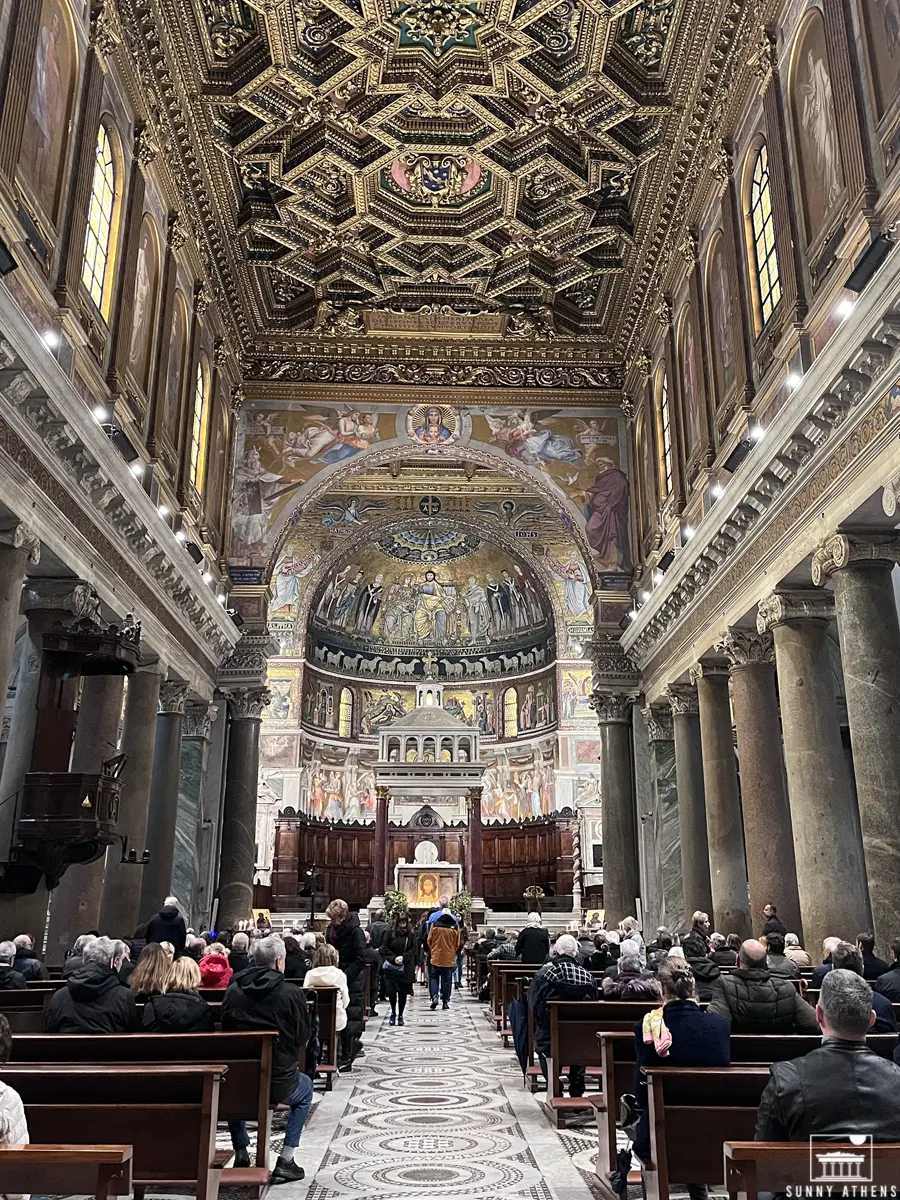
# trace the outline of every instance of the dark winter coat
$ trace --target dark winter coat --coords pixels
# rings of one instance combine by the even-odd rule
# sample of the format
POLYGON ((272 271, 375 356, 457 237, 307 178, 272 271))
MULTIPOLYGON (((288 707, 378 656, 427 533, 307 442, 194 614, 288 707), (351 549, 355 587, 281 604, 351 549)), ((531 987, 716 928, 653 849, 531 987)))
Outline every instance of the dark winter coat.
POLYGON ((698 960, 692 960, 690 964, 694 975, 697 993, 700 1000, 705 1001, 711 1000, 717 982, 721 976, 720 967, 709 958, 703 958, 698 960))
MULTIPOLYGON (((236 975, 250 966, 249 954, 245 952, 240 952, 231 950, 228 961, 234 975, 236 975)), ((288 955, 286 961, 285 978, 303 978, 303 973, 302 971, 296 976, 291 975, 288 970, 288 965, 294 956, 288 955)))
POLYGON ((708 957, 710 946, 710 941, 708 936, 698 929, 694 929, 682 940, 682 947, 685 958, 691 961, 708 957))
POLYGON ((158 995, 148 999, 144 1006, 142 1020, 142 1032, 177 1033, 201 1033, 214 1031, 213 1014, 207 1003, 197 992, 172 990, 162 995, 158 995))
POLYGON ((717 1015, 704 1011, 691 1001, 673 1000, 664 1006, 664 1019, 672 1038, 669 1054, 664 1058, 659 1057, 652 1044, 644 1044, 641 1021, 635 1027, 636 1065, 635 1095, 641 1112, 634 1149, 641 1160, 648 1161, 650 1156, 649 1115, 648 1110, 646 1068, 656 1066, 726 1067, 730 1065, 730 1037, 728 1023, 717 1015))
POLYGON ((787 932, 786 927, 776 914, 767 918, 763 926, 762 935, 767 936, 771 934, 780 934, 783 938, 787 932))
POLYGON ((338 950, 340 968, 347 976, 350 1004, 347 1010, 347 1034, 354 1040, 361 1038, 363 1032, 364 974, 367 947, 357 913, 350 913, 341 925, 330 924, 326 932, 326 941, 338 950))
POLYGON ((232 979, 223 996, 221 1021, 223 1030, 230 1031, 275 1029, 279 1033, 273 1044, 273 1064, 271 1098, 274 1104, 284 1100, 295 1089, 298 1072, 298 1055, 306 1046, 310 1033, 310 1023, 304 989, 286 981, 278 970, 262 967, 252 967, 232 979))
POLYGON ((17 989, 27 989, 27 982, 25 976, 13 967, 5 964, 0 966, 0 989, 4 990, 17 989))
POLYGON ((602 998, 606 1000, 629 1001, 652 1001, 661 999, 661 990, 659 982, 655 978, 627 973, 614 978, 604 978, 602 982, 602 998))
POLYGON ((138 1029, 139 1022, 135 999, 130 989, 122 984, 116 972, 106 966, 91 964, 73 972, 68 978, 65 987, 56 991, 44 1015, 42 1029, 46 1033, 93 1034, 114 1034, 132 1032, 138 1029))
POLYGON ((375 921, 369 927, 369 945, 376 950, 380 950, 382 944, 388 936, 390 931, 390 927, 386 921, 375 921))
POLYGON ((771 976, 767 968, 741 968, 720 977, 709 1005, 709 1011, 718 1014, 728 1022, 734 1034, 770 1034, 783 1033, 816 1034, 820 1032, 813 1008, 802 998, 792 982, 782 977, 771 976))
POLYGON ((890 969, 890 965, 878 956, 863 953, 863 978, 868 981, 873 982, 890 969))
POLYGON ((177 909, 172 906, 166 906, 149 921, 147 932, 146 941, 160 943, 167 941, 173 945, 176 957, 180 956, 184 950, 186 942, 186 927, 184 919, 179 914, 177 909))
POLYGON ((544 928, 537 926, 528 926, 519 933, 516 943, 516 955, 523 963, 532 964, 540 964, 544 962, 549 952, 550 942, 549 933, 544 928))
POLYGON ((598 971, 605 972, 611 964, 611 957, 608 946, 602 950, 595 949, 593 953, 584 962, 585 968, 593 972, 598 971))
POLYGON ((49 973, 47 969, 32 949, 17 947, 13 968, 26 979, 45 980, 49 979, 49 973))
POLYGON ((870 1029, 870 1033, 892 1033, 897 1032, 898 1026, 891 1002, 885 996, 873 991, 872 1000, 872 1007, 876 1015, 876 1019, 870 1029))
POLYGON ((809 987, 815 989, 820 989, 822 981, 827 973, 830 972, 833 966, 831 954, 829 954, 820 965, 814 968, 809 987))
POLYGON ((842 1141, 852 1134, 871 1134, 875 1142, 900 1141, 900 1067, 869 1050, 864 1043, 826 1037, 819 1048, 793 1060, 774 1063, 770 1066, 771 1078, 760 1100, 755 1139, 766 1141, 807 1141, 811 1135, 830 1135, 842 1141))
POLYGON ((892 1003, 900 1003, 900 961, 893 963, 891 968, 877 979, 873 986, 873 991, 885 997, 892 1003))
POLYGON ((529 988, 528 1002, 532 1010, 534 1029, 534 1046, 539 1053, 547 1055, 550 1048, 550 1018, 547 1004, 548 1000, 597 1000, 599 996, 596 982, 574 957, 558 954, 536 973, 529 988))
POLYGON ((778 975, 787 978, 800 978, 800 968, 793 960, 784 955, 778 955, 768 954, 767 959, 768 968, 771 975, 778 975))
MULTIPOLYGON (((311 962, 306 956, 288 953, 285 959, 284 975, 286 979, 304 979, 307 972, 311 967, 311 962)), ((235 956, 232 952, 230 960, 235 974, 249 966, 249 958, 244 966, 238 967, 233 966, 235 956)), ((246 959, 248 956, 238 956, 246 959)))
POLYGON ((736 952, 728 948, 723 948, 711 953, 709 956, 710 960, 720 967, 724 966, 729 967, 733 967, 737 966, 738 960, 738 956, 736 952))
POLYGON ((389 928, 388 934, 379 947, 379 953, 382 963, 382 971, 384 963, 393 962, 398 955, 403 957, 404 974, 403 978, 384 972, 383 979, 387 982, 402 983, 409 989, 413 987, 416 955, 416 936, 414 930, 410 928, 404 932, 389 928))

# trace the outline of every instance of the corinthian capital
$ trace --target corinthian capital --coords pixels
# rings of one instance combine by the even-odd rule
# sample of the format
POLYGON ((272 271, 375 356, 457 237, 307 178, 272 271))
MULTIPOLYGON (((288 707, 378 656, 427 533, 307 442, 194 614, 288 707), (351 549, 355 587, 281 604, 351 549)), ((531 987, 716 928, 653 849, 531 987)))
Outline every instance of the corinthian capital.
POLYGON ((817 586, 836 571, 861 563, 879 562, 900 563, 900 536, 893 532, 879 533, 862 533, 837 533, 828 538, 816 548, 812 560, 812 580, 817 586))
POLYGON ((666 741, 671 741, 674 736, 672 718, 672 712, 665 708, 650 706, 645 706, 642 710, 648 733, 649 738, 651 742, 666 741))
POLYGON ((730 628, 722 639, 716 643, 715 649, 725 655, 729 666, 732 670, 754 665, 770 664, 774 662, 774 643, 770 632, 761 632, 756 630, 739 628, 730 628))
POLYGON ((27 524, 14 520, 0 522, 0 544, 25 551, 28 556, 28 560, 33 566, 40 562, 40 540, 27 524))
POLYGON ((223 690, 229 702, 230 713, 233 720, 261 720, 263 712, 271 700, 271 693, 265 686, 256 688, 235 688, 223 690))
POLYGON ((781 624, 802 620, 829 620, 833 617, 834 603, 833 596, 828 592, 818 589, 809 588, 790 591, 775 592, 759 602, 757 614, 757 630, 763 634, 781 624))
POLYGON ((186 705, 182 730, 182 737, 194 737, 209 738, 212 725, 218 713, 218 706, 203 702, 186 705))
POLYGON ((186 701, 190 685, 184 681, 164 681, 160 686, 159 711, 165 714, 185 714, 186 701))
POLYGON ((598 724, 629 723, 631 710, 637 698, 637 692, 608 692, 595 689, 589 699, 590 705, 598 715, 598 724))
POLYGON ((700 712, 696 686, 682 684, 676 684, 667 686, 666 692, 673 715, 696 715, 700 712))

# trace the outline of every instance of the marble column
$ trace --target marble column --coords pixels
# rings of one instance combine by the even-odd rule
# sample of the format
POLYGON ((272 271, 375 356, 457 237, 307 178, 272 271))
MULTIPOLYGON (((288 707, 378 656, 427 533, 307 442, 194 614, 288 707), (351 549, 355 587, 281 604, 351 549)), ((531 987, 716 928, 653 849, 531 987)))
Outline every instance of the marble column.
MULTIPOLYGON (((124 697, 124 675, 87 676, 83 680, 70 768, 72 773, 99 773, 103 761, 117 754, 124 697)), ((104 861, 103 856, 90 864, 70 866, 51 895, 48 941, 48 964, 60 965, 66 952, 80 934, 99 927, 100 906, 103 887, 104 861)))
POLYGON ((165 899, 171 892, 179 782, 182 727, 189 684, 170 680, 160 684, 159 709, 156 721, 152 779, 150 789, 146 847, 149 852, 149 861, 142 869, 139 917, 141 921, 146 921, 161 908, 165 899))
POLYGON ((900 914, 900 664, 900 627, 892 581, 893 565, 900 560, 900 537, 894 534, 839 534, 827 540, 813 555, 813 581, 832 577, 864 854, 875 936, 883 954, 897 933, 900 914))
POLYGON ((787 792, 775 676, 774 645, 771 634, 734 627, 716 647, 725 654, 731 671, 733 707, 739 759, 742 807, 752 925, 759 932, 765 921, 764 906, 774 904, 780 917, 790 931, 803 935, 790 809, 787 792))
POLYGON ((831 594, 815 589, 773 593, 758 605, 757 626, 760 632, 773 631, 785 760, 801 912, 806 942, 813 956, 825 936, 855 934, 870 927, 871 916, 858 814, 853 798, 842 747, 830 657, 828 625, 834 611, 831 594))
POLYGON ((190 924, 198 924, 197 898, 200 882, 200 859, 202 816, 202 798, 209 757, 211 729, 218 712, 217 706, 204 702, 186 705, 182 733, 179 787, 172 881, 172 893, 180 899, 190 924))
POLYGON ((388 810, 390 798, 390 792, 387 787, 379 786, 376 791, 375 841, 374 848, 374 896, 383 898, 387 884, 387 866, 386 862, 387 852, 388 810))
POLYGON ((704 660, 691 670, 691 679, 697 688, 702 752, 714 928, 723 934, 736 933, 743 938, 749 937, 751 931, 742 822, 728 685, 728 673, 725 665, 704 660))
MULTIPOLYGON (((139 861, 147 844, 148 817, 161 683, 167 671, 164 664, 157 662, 139 667, 129 678, 122 735, 121 751, 129 757, 123 773, 118 824, 118 833, 127 838, 127 848, 136 850, 139 861)), ((117 842, 107 850, 99 923, 101 930, 111 936, 131 937, 139 920, 142 876, 147 867, 122 863, 122 846, 117 842)))
POLYGON ((711 914, 714 909, 711 880, 702 744, 697 688, 687 685, 672 685, 667 690, 673 722, 683 887, 683 917, 689 924, 692 912, 700 910, 711 914))
POLYGON ((591 705, 597 714, 600 732, 600 747, 603 847, 603 887, 604 907, 608 926, 613 929, 625 916, 635 915, 639 886, 639 871, 636 830, 635 797, 631 747, 631 714, 637 693, 595 691, 591 695, 591 705))
POLYGON ((472 897, 483 897, 483 871, 482 796, 481 786, 468 789, 467 801, 468 826, 467 835, 467 888, 472 897))
POLYGON ((36 565, 40 560, 40 543, 28 527, 13 518, 0 524, 0 686, 5 697, 11 667, 20 612, 20 605, 26 569, 29 563, 36 565))
POLYGON ((255 838, 259 751, 259 736, 262 713, 270 698, 270 692, 264 687, 226 689, 231 721, 227 756, 219 882, 219 904, 217 927, 222 930, 235 928, 238 921, 249 919, 251 915, 255 861, 255 838))
MULTIPOLYGON (((672 715, 668 707, 659 706, 643 708, 643 721, 647 735, 646 739, 635 736, 633 740, 640 860, 642 868, 641 893, 645 928, 652 929, 662 924, 675 926, 681 922, 683 911, 682 863, 676 773, 676 753, 672 715), (642 789, 641 771, 642 741, 645 739, 649 789, 642 789), (646 800, 641 792, 649 790, 646 800)), ((641 724, 634 720, 635 733, 641 724)))

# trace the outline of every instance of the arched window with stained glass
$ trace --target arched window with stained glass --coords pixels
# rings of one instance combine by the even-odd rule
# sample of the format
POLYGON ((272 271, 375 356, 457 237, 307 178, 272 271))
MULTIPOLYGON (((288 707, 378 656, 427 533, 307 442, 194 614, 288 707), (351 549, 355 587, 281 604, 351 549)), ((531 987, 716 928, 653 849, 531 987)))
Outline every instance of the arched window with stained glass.
POLYGON ((762 142, 756 150, 749 179, 748 206, 748 222, 751 241, 751 274, 753 278, 757 328, 761 330, 767 323, 779 302, 782 294, 768 159, 766 142, 762 142))
POLYGON ((210 393, 209 370, 205 358, 201 355, 197 368, 195 383, 190 446, 189 475, 191 483, 198 494, 202 494, 205 480, 210 408, 210 393))
POLYGON ((101 123, 98 128, 82 262, 82 282, 96 307, 104 317, 108 317, 113 269, 113 249, 117 211, 118 193, 117 169, 111 135, 105 124, 101 123))

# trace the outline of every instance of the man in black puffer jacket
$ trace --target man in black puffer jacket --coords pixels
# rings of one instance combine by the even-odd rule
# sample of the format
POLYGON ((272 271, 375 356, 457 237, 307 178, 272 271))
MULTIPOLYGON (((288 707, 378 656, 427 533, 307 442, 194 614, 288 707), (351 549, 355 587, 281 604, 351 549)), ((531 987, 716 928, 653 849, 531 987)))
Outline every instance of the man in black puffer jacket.
POLYGON ((719 977, 708 1010, 721 1016, 729 1022, 733 1034, 770 1034, 783 1033, 816 1034, 820 1032, 814 1010, 802 998, 792 982, 784 977, 773 977, 768 970, 766 949, 758 940, 742 942, 738 968, 733 972, 719 977))
POLYGON ((49 972, 45 966, 38 957, 33 947, 33 940, 29 934, 20 934, 15 937, 14 942, 16 948, 14 969, 27 979, 44 980, 49 979, 49 972))
POLYGON ((55 992, 43 1019, 43 1033, 87 1034, 116 1034, 137 1031, 139 1023, 134 996, 130 989, 121 983, 118 973, 128 949, 123 942, 101 937, 91 942, 83 951, 83 965, 69 975, 65 987, 55 992))
POLYGON ((167 941, 174 947, 176 958, 181 956, 185 948, 187 935, 185 922, 178 910, 176 897, 167 897, 163 907, 151 920, 148 925, 146 939, 148 943, 153 942, 161 943, 167 941))
POLYGON ((325 911, 331 922, 326 932, 326 941, 338 950, 340 967, 347 977, 350 1002, 347 1012, 347 1025, 341 1033, 341 1060, 338 1065, 342 1069, 349 1070, 352 1062, 362 1051, 361 1040, 363 1031, 364 977, 367 944, 356 913, 351 913, 345 901, 338 899, 331 902, 325 911))

